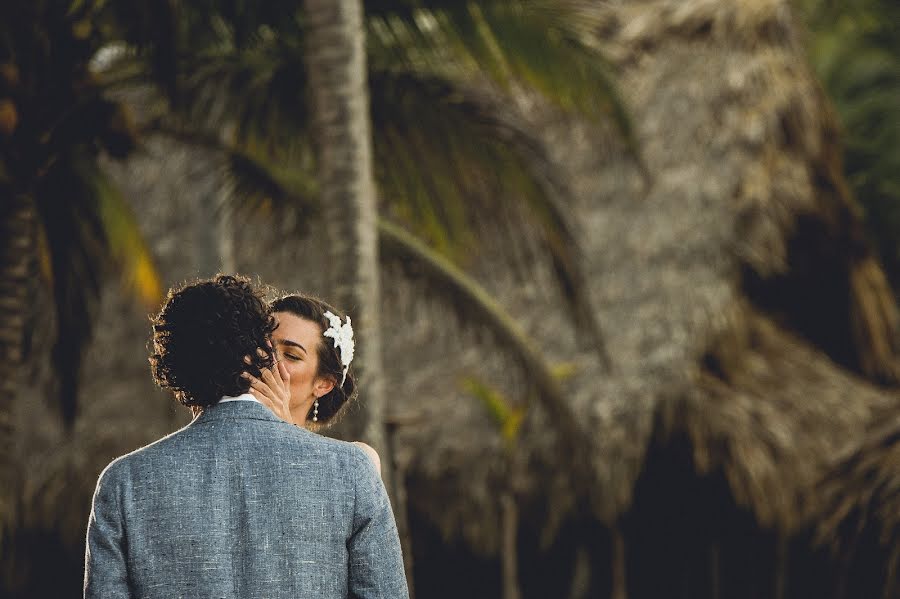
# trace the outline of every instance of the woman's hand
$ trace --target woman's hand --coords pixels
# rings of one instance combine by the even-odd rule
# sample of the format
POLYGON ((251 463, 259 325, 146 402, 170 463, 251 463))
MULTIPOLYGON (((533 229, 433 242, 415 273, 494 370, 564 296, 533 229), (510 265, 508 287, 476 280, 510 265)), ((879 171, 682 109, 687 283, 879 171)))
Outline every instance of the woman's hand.
MULTIPOLYGON (((245 371, 241 376, 250 381, 250 387, 249 392, 258 400, 271 410, 275 415, 289 423, 293 423, 290 408, 291 393, 290 388, 290 376, 286 368, 281 362, 277 360, 271 369, 261 369, 261 377, 257 378, 245 371)), ((247 355, 245 362, 250 363, 250 359, 247 355)), ((264 356, 263 349, 258 351, 264 356)))

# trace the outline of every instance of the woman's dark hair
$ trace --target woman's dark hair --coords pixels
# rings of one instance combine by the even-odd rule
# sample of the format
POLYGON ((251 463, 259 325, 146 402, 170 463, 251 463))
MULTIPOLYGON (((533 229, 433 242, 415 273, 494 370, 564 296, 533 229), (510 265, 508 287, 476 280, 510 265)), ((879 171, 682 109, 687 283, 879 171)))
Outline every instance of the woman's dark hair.
POLYGON ((260 291, 255 290, 246 277, 219 275, 213 279, 195 282, 178 289, 170 290, 166 301, 159 314, 152 320, 153 348, 150 360, 154 380, 160 387, 173 390, 177 400, 187 406, 202 408, 216 403, 224 396, 236 396, 248 392, 250 382, 240 376, 245 370, 258 377, 260 368, 269 368, 275 363, 271 351, 264 358, 258 355, 257 348, 268 349, 275 321, 260 291), (248 354, 253 362, 249 365, 243 361, 248 354))
MULTIPOLYGON (((319 398, 318 422, 331 424, 337 421, 339 415, 343 413, 343 408, 351 402, 358 394, 351 364, 343 384, 340 384, 343 374, 343 368, 340 357, 339 349, 335 347, 330 338, 323 337, 330 323, 324 314, 329 311, 338 316, 345 322, 347 318, 344 314, 321 299, 303 294, 292 294, 273 300, 270 305, 272 312, 286 312, 298 317, 319 324, 323 335, 319 340, 317 349, 318 365, 317 377, 328 377, 333 379, 335 383, 334 388, 327 394, 319 398)), ((307 414, 307 420, 311 419, 313 413, 307 414)))

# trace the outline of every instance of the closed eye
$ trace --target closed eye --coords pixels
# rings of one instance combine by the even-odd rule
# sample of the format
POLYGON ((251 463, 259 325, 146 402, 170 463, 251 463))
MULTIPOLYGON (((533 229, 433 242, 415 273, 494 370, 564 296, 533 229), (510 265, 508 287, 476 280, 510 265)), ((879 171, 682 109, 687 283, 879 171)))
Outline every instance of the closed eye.
POLYGON ((283 353, 285 357, 293 361, 301 360, 304 358, 298 353, 302 351, 304 357, 307 353, 306 348, 294 341, 287 339, 277 339, 276 344, 280 353, 283 353))

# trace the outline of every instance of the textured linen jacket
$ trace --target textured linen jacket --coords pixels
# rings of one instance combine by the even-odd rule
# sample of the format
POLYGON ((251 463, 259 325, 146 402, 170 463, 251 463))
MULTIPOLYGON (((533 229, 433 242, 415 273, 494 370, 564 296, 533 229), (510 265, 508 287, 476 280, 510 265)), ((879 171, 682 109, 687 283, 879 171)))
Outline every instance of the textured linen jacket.
POLYGON ((408 598, 397 529, 383 482, 363 450, 353 444, 326 438, 282 421, 261 404, 247 400, 213 405, 183 429, 112 462, 99 477, 88 525, 84 590, 85 598, 166 598, 408 598))

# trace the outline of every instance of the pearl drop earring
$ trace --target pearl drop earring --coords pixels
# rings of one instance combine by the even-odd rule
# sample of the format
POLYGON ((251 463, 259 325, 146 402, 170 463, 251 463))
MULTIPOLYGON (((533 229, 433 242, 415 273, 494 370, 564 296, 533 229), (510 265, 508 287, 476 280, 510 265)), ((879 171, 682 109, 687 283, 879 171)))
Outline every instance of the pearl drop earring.
POLYGON ((313 417, 312 421, 317 422, 318 420, 317 413, 318 415, 319 401, 317 397, 314 402, 314 408, 313 417))

